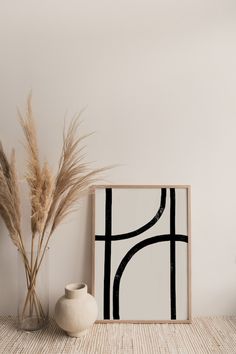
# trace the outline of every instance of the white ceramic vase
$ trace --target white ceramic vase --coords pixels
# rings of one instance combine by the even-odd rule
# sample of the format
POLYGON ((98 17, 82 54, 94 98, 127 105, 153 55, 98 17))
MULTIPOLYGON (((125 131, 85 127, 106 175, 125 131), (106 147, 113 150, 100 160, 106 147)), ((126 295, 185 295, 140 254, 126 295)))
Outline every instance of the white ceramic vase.
POLYGON ((65 295, 63 296, 57 301, 55 309, 55 320, 59 327, 66 331, 69 336, 74 337, 79 337, 85 334, 87 331, 93 324, 97 318, 98 312, 97 304, 93 296, 87 292, 87 285, 83 283, 73 283, 65 286, 65 295))

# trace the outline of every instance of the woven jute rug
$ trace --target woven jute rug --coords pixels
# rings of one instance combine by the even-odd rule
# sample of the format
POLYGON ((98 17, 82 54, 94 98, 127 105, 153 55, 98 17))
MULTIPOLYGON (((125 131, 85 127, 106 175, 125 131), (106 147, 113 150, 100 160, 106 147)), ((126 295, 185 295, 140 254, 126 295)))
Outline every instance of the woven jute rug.
POLYGON ((41 354, 45 353, 52 354, 66 353, 87 354, 141 354, 176 353, 185 354, 198 353, 196 354, 218 353, 231 354, 236 353, 236 317, 221 317, 199 318, 194 319, 192 324, 95 324, 89 332, 83 338, 71 338, 65 335, 57 326, 52 319, 49 325, 46 329, 35 332, 25 332, 17 331, 15 320, 9 317, 2 317, 0 320, 0 353, 8 354, 12 353, 33 354, 41 354))

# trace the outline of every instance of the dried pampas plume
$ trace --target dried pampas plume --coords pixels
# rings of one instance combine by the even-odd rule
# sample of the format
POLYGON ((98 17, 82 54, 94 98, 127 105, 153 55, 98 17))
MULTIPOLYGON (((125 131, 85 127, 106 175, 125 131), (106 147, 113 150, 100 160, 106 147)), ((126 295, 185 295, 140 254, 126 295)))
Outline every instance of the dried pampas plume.
POLYGON ((21 217, 20 212, 20 202, 18 184, 16 173, 15 164, 15 154, 13 149, 12 154, 11 162, 9 162, 4 151, 2 144, 0 142, 0 214, 9 232, 11 238, 14 244, 19 248, 21 248, 21 241, 20 221, 21 217))
POLYGON ((57 172, 56 171, 55 176, 46 161, 41 165, 37 140, 37 135, 32 107, 32 98, 30 93, 27 102, 27 108, 24 116, 18 111, 20 123, 25 137, 25 147, 27 155, 27 161, 26 180, 28 184, 30 192, 31 212, 31 228, 32 232, 31 243, 31 259, 28 259, 24 243, 21 232, 21 222, 19 188, 19 183, 17 177, 15 162, 15 153, 13 149, 9 162, 1 143, 0 146, 0 214, 9 232, 11 239, 21 253, 24 263, 27 275, 28 288, 30 293, 26 301, 33 303, 38 300, 33 299, 29 300, 32 296, 35 296, 34 283, 50 239, 54 231, 67 215, 74 211, 78 200, 98 178, 99 174, 108 168, 91 170, 88 163, 84 162, 84 148, 83 141, 88 135, 80 137, 77 134, 80 122, 80 115, 73 119, 68 128, 63 133, 63 144, 57 172), (32 255, 36 250, 36 256, 34 260, 32 255))

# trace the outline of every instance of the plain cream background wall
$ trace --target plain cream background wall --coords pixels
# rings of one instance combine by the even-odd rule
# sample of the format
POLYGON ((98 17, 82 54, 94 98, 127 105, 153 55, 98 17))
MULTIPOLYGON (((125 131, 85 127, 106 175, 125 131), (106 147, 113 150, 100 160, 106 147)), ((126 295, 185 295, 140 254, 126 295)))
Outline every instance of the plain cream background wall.
MULTIPOLYGON (((21 144, 22 134, 17 122, 16 107, 24 108, 28 92, 32 87, 34 109, 36 114, 42 158, 46 157, 54 168, 57 164, 64 118, 67 111, 67 121, 76 112, 85 107, 82 132, 97 131, 88 141, 88 159, 94 161, 94 167, 117 163, 121 166, 108 172, 106 182, 138 184, 192 184, 192 245, 193 315, 236 314, 236 160, 235 156, 236 146, 235 134, 236 128, 236 4, 234 0, 174 0, 70 1, 55 0, 43 1, 22 0, 18 1, 0 1, 0 138, 9 152, 12 146, 16 146, 19 170, 23 176, 24 149, 21 144)), ((68 219, 58 230, 51 243, 51 273, 50 280, 52 309, 57 298, 63 293, 64 285, 72 281, 86 281, 90 285, 91 255, 91 202, 85 198, 80 203, 79 211, 68 219)), ((14 313, 16 300, 16 252, 1 221, 0 226, 0 313, 14 313)))

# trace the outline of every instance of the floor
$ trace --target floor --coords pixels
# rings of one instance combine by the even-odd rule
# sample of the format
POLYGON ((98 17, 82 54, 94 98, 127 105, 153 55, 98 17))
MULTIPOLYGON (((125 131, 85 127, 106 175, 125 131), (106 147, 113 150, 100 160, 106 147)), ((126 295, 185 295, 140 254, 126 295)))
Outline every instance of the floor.
POLYGON ((66 353, 87 354, 141 354, 176 353, 185 354, 198 353, 196 354, 218 353, 231 354, 236 353, 236 317, 222 317, 200 318, 193 319, 193 324, 97 324, 89 331, 87 335, 80 339, 67 337, 56 325, 52 319, 50 323, 49 327, 41 331, 29 333, 17 331, 14 319, 9 317, 2 317, 0 320, 0 353, 7 354, 13 353, 32 354, 41 354, 45 353, 52 354, 66 353))

